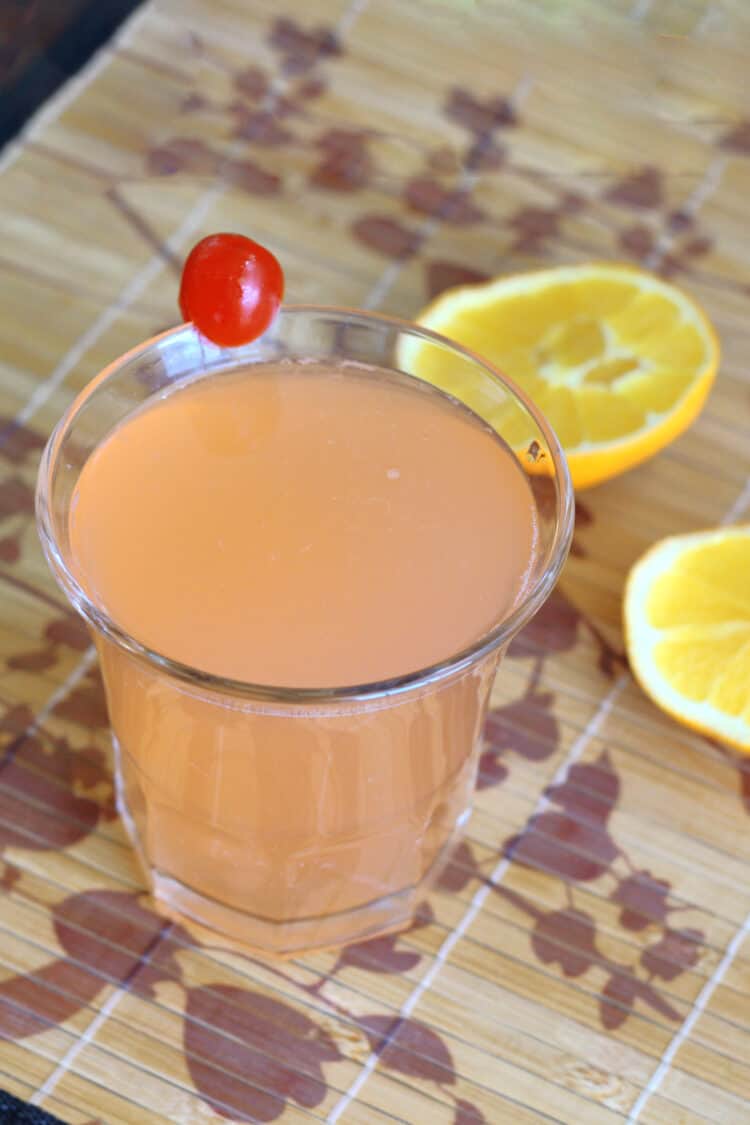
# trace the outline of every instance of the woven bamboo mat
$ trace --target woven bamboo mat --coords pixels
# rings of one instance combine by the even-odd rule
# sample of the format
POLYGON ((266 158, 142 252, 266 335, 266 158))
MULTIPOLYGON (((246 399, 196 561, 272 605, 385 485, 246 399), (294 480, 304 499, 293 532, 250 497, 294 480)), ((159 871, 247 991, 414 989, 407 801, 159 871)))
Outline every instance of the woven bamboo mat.
POLYGON ((746 518, 750 507, 750 233, 750 108, 746 103, 750 13, 744 5, 696 0, 495 3, 466 0, 152 0, 36 118, 0 166, 0 732, 5 750, 0 769, 0 1085, 72 1123, 343 1122, 353 1125, 494 1125, 506 1122, 747 1122, 750 1115, 750 766, 661 716, 634 686, 621 652, 620 594, 628 565, 658 536, 746 518), (558 592, 506 658, 495 689, 474 816, 456 858, 410 933, 275 967, 211 948, 205 937, 165 925, 153 912, 113 808, 104 707, 92 650, 44 567, 33 526, 32 489, 42 440, 78 388, 122 349, 175 322, 177 264, 203 233, 230 228, 252 231, 280 254, 291 298, 378 308, 410 317, 437 291, 459 280, 545 264, 612 258, 644 263, 679 282, 705 304, 720 331, 725 356, 718 384, 698 425, 649 465, 582 497, 573 552, 558 592))

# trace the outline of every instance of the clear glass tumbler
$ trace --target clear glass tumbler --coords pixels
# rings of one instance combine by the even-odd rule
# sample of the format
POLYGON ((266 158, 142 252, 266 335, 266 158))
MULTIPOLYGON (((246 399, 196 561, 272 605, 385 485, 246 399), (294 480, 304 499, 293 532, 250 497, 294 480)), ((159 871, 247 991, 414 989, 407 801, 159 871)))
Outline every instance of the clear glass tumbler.
POLYGON ((257 951, 283 955, 365 939, 406 925, 470 812, 483 723, 496 666, 507 644, 550 594, 567 553, 572 530, 573 496, 564 457, 546 420, 515 386, 478 357, 433 333, 397 320, 357 311, 286 306, 265 336, 245 348, 226 350, 211 345, 188 325, 163 334, 119 358, 82 391, 53 432, 41 461, 36 514, 44 550, 61 587, 90 625, 97 645, 113 734, 118 805, 157 903, 171 916, 192 919, 257 951), (537 507, 539 538, 528 586, 512 612, 467 648, 434 665, 381 682, 307 690, 231 681, 151 651, 93 602, 78 582, 70 554, 69 511, 77 480, 88 455, 133 411, 185 381, 283 358, 373 365, 429 381, 465 403, 506 439, 527 473, 537 507))

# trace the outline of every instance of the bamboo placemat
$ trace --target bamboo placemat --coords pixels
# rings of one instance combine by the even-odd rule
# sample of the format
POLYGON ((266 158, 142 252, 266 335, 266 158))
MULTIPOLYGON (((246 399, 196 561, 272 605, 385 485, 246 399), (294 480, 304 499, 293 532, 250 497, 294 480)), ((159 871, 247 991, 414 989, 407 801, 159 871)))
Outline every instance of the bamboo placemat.
POLYGON ((750 121, 747 99, 748 8, 696 0, 500 3, 465 0, 152 0, 38 115, 0 166, 0 414, 0 611, 1 711, 0 1085, 75 1125, 213 1121, 444 1125, 515 1122, 746 1122, 750 1114, 750 765, 674 724, 648 703, 631 679, 621 650, 620 597, 628 565, 657 537, 748 517, 750 505, 750 268, 750 121), (409 933, 275 967, 212 948, 206 937, 165 924, 152 910, 113 807, 104 705, 91 648, 44 567, 33 526, 32 489, 42 441, 76 390, 113 356, 174 321, 178 263, 193 240, 216 229, 244 229, 272 245, 287 269, 289 298, 378 308, 411 317, 433 293, 456 281, 539 265, 608 258, 644 263, 680 283, 704 303, 720 331, 724 355, 719 382, 697 426, 648 465, 583 496, 572 555, 556 596, 512 648, 497 681, 473 820, 452 865, 409 933))

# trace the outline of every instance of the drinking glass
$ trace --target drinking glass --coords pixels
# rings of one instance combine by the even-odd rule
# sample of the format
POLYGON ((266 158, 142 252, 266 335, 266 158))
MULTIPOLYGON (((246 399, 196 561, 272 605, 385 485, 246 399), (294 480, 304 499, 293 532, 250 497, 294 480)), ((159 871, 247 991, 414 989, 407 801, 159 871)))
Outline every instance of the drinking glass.
MULTIPOLYGON (((563 454, 545 418, 514 384, 473 353, 425 329, 384 316, 328 307, 288 306, 261 339, 231 351, 212 345, 187 324, 150 340, 112 363, 79 394, 52 434, 42 457, 37 492, 37 518, 43 548, 59 584, 90 626, 98 650, 113 737, 117 802, 156 902, 169 916, 197 921, 218 934, 263 953, 284 955, 371 938, 407 925, 470 814, 484 718, 497 665, 510 640, 548 598, 565 559, 572 531, 573 495, 563 454), (91 452, 134 411, 191 380, 280 360, 331 362, 347 370, 370 364, 436 385, 495 429, 514 452, 528 478, 537 511, 538 537, 527 585, 511 612, 467 647, 427 666, 377 682, 294 688, 229 680, 152 651, 93 601, 77 579, 69 535, 69 513, 79 475, 91 452)), ((488 510, 487 520, 503 518, 488 510)))

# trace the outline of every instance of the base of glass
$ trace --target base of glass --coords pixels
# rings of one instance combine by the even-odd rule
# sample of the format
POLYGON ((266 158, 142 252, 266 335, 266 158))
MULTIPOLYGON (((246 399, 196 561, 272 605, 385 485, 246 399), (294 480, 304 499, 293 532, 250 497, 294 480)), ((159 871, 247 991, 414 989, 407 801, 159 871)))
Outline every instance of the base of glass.
MULTIPOLYGON (((212 944, 232 949, 238 945, 255 955, 283 958, 369 940, 408 927, 430 887, 443 869, 471 812, 467 810, 424 876, 414 885, 347 911, 327 915, 288 920, 273 920, 253 915, 207 896, 154 867, 149 863, 141 845, 135 821, 127 804, 118 763, 115 770, 115 790, 117 810, 134 848, 158 910, 174 921, 199 924, 212 932, 212 944)), ((118 746, 114 738, 116 758, 118 746)))

